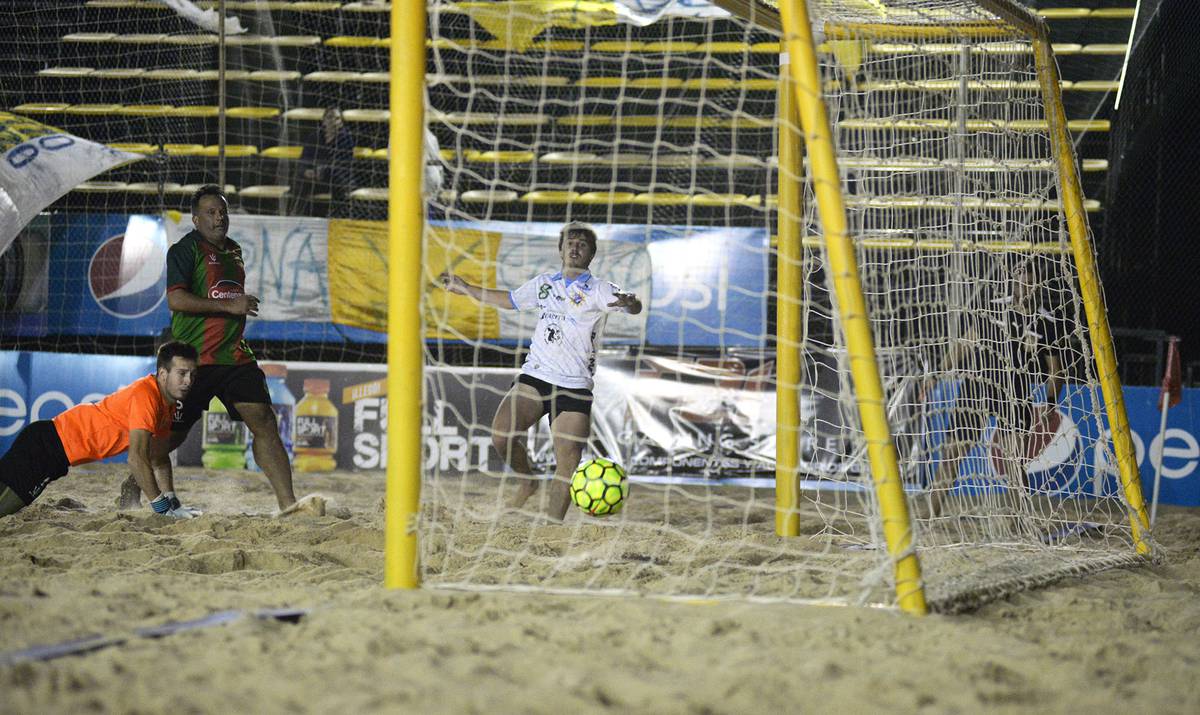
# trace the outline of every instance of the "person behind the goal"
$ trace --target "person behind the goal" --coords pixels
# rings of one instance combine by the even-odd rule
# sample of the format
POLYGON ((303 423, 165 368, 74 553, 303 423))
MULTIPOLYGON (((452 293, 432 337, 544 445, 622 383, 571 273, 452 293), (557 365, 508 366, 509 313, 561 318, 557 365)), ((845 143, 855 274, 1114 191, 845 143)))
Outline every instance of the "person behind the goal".
MULTIPOLYGON (((993 463, 1006 488, 1018 494, 1028 486, 1024 463, 1031 430, 1043 425, 1056 406, 1066 378, 1067 333, 1063 314, 1047 305, 1048 290, 1035 284, 1034 267, 1030 259, 1017 259, 1000 295, 981 308, 957 311, 961 338, 949 344, 940 375, 953 375, 961 381, 949 415, 930 492, 931 515, 941 516, 944 496, 951 491, 965 457, 987 433, 987 427, 995 420, 991 443, 1001 452, 993 463), (1042 379, 1046 388, 1044 396, 1037 393, 1042 379)), ((935 378, 927 377, 924 392, 928 393, 935 378)))
POLYGON ((499 405, 492 424, 493 445, 515 472, 524 478, 509 505, 519 509, 538 489, 525 442, 525 434, 544 415, 549 415, 556 462, 555 474, 548 491, 548 515, 561 521, 569 505, 569 480, 581 457, 590 432, 590 417, 597 345, 608 313, 618 311, 639 314, 643 305, 635 294, 621 291, 617 285, 592 275, 588 268, 597 251, 597 234, 590 225, 574 221, 561 228, 558 245, 562 266, 559 272, 539 274, 513 291, 474 286, 448 271, 439 276, 444 289, 501 309, 541 311, 521 373, 499 405))

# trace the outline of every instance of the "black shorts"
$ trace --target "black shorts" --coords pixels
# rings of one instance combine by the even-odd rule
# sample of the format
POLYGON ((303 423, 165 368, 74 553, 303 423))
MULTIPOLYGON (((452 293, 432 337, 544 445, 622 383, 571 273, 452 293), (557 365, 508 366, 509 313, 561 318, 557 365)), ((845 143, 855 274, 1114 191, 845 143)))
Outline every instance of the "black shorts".
POLYGON ((60 438, 52 420, 39 420, 31 423, 20 432, 6 454, 0 458, 0 482, 9 487, 27 505, 33 502, 49 483, 67 474, 70 465, 60 438))
POLYGON ((516 383, 528 385, 537 390, 541 398, 541 415, 549 414, 551 422, 560 414, 564 412, 574 412, 590 415, 593 397, 592 392, 586 389, 560 387, 526 374, 520 374, 516 383))
POLYGON ((204 365, 198 367, 190 390, 181 406, 177 404, 171 431, 187 431, 199 418, 214 397, 218 398, 225 406, 231 418, 238 421, 243 419, 234 406, 238 403, 250 403, 267 404, 271 402, 264 373, 255 362, 236 365, 204 365))

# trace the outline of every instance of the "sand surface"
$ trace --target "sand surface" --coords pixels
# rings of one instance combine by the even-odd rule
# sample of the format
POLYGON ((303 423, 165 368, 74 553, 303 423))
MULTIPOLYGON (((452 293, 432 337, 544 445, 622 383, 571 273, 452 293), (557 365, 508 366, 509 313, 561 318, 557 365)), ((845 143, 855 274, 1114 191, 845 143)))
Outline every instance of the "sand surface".
POLYGON ((121 468, 78 468, 20 514, 0 520, 0 661, 6 652, 96 635, 122 642, 87 654, 0 666, 0 712, 489 712, 595 712, 702 713, 928 711, 1200 713, 1200 510, 1160 509, 1157 537, 1167 556, 1164 565, 1106 572, 998 601, 968 615, 915 618, 880 609, 446 591, 387 592, 383 588, 382 474, 297 475, 297 493, 320 492, 332 499, 328 516, 272 520, 273 499, 261 475, 180 470, 180 492, 209 511, 200 519, 184 522, 114 508, 121 468), (224 624, 157 638, 140 637, 135 630, 233 609, 248 614, 224 624), (257 609, 308 608, 296 623, 253 616, 257 609))

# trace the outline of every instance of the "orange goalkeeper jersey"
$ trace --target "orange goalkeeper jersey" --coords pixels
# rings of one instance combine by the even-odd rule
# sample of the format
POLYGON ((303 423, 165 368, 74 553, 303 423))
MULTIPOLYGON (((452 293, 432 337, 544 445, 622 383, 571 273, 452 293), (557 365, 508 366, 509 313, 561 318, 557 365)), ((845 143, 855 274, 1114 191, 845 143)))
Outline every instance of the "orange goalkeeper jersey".
POLYGON ((69 462, 73 466, 118 455, 128 450, 130 431, 136 429, 150 431, 156 438, 169 435, 175 406, 167 404, 160 392, 155 375, 148 375, 109 395, 99 402, 81 404, 56 416, 53 421, 69 462))

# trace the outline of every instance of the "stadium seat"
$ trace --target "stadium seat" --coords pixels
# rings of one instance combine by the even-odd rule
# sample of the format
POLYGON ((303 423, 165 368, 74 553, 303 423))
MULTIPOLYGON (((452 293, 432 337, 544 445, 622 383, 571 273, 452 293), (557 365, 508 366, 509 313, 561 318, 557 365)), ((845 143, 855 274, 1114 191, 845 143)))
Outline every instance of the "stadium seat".
POLYGON ((91 74, 91 78, 100 79, 119 80, 140 79, 146 74, 146 70, 142 68, 115 68, 113 69, 97 69, 91 74))
POLYGON ((494 113, 480 112, 461 112, 443 113, 432 111, 427 114, 427 121, 440 121, 451 125, 460 126, 487 125, 522 126, 535 126, 547 123, 551 118, 540 114, 512 114, 501 116, 494 113))
POLYGON ((511 203, 517 201, 519 195, 516 191, 508 190, 498 190, 478 189, 464 192, 458 197, 460 202, 467 203, 479 203, 494 204, 511 203))
MULTIPOLYGON (((179 185, 179 186, 169 193, 189 195, 193 194, 206 184, 194 183, 179 185)), ((237 195, 238 191, 234 185, 230 184, 226 184, 223 192, 227 197, 237 195)))
POLYGON ((389 197, 387 188, 373 187, 357 188, 349 193, 349 199, 360 201, 379 202, 387 203, 389 197))
POLYGON ((126 116, 139 116, 143 117, 158 116, 166 116, 171 114, 174 108, 169 105, 125 105, 119 109, 118 114, 126 116))
POLYGON ((299 146, 276 146, 264 149, 261 153, 261 156, 268 158, 288 160, 297 160, 301 158, 305 147, 299 146))
POLYGON ((342 83, 351 81, 358 77, 361 73, 344 71, 314 71, 303 76, 303 80, 307 82, 342 83))
POLYGON ((486 163, 509 164, 529 163, 535 160, 535 153, 527 151, 482 151, 467 149, 463 154, 464 161, 475 163, 486 163))
POLYGON ((1082 19, 1087 18, 1092 12, 1091 8, 1079 7, 1064 7, 1060 8, 1042 8, 1035 11, 1047 20, 1059 20, 1082 19))
POLYGON ((738 87, 738 80, 731 78, 711 77, 688 79, 682 83, 681 88, 686 91, 722 91, 734 89, 738 87))
MULTIPOLYGON (((258 150, 256 146, 250 145, 225 145, 225 156, 229 159, 250 157, 258 155, 258 150)), ((197 156, 215 157, 219 156, 220 149, 219 145, 204 146, 197 156)))
POLYGON ((747 205, 748 196, 743 194, 729 193, 702 193, 693 195, 690 203, 694 206, 701 207, 716 207, 716 208, 747 205))
POLYGON ((228 46, 256 46, 279 47, 310 47, 322 44, 321 37, 296 35, 286 36, 266 36, 250 34, 228 35, 226 39, 228 46))
POLYGON ((113 103, 99 103, 97 104, 76 104, 68 106, 64 111, 66 114, 79 115, 107 115, 116 114, 122 107, 122 105, 113 103))
POLYGON ((169 113, 170 116, 179 117, 202 118, 213 117, 217 117, 219 113, 219 107, 210 105, 193 105, 189 106, 181 106, 173 108, 169 113))
POLYGON ((644 49, 645 42, 633 40, 604 40, 592 43, 588 48, 590 51, 607 53, 628 54, 639 52, 644 49))
POLYGON ((110 148, 131 153, 151 154, 159 152, 159 147, 155 145, 147 143, 110 143, 106 145, 110 148))
POLYGON ((638 89, 658 90, 662 91, 679 88, 684 84, 682 79, 666 77, 635 78, 629 79, 617 76, 600 76, 598 77, 587 77, 577 80, 576 86, 588 88, 604 88, 625 90, 638 89))
POLYGON ((701 160, 700 165, 706 167, 719 168, 731 170, 736 169, 754 169, 763 168, 767 165, 763 160, 755 156, 739 154, 727 155, 708 157, 701 160))
POLYGON ((129 183, 125 188, 125 192, 146 195, 158 195, 160 192, 165 194, 178 193, 178 190, 181 185, 174 182, 165 182, 161 185, 157 182, 137 182, 129 183))
POLYGON ((745 53, 750 51, 750 47, 749 43, 737 41, 712 41, 700 43, 694 51, 698 53, 709 54, 736 54, 745 53))
POLYGON ((664 192, 646 192, 635 195, 631 202, 636 205, 659 206, 685 206, 691 203, 692 196, 688 194, 664 192))
POLYGON ((190 68, 160 68, 146 70, 143 75, 143 79, 154 80, 174 81, 181 80, 192 80, 199 79, 200 71, 190 68))
POLYGON ((58 114, 64 112, 70 105, 66 103, 25 103, 12 108, 11 111, 17 114, 58 114))
POLYGON ((290 187, 286 185, 258 185, 254 186, 244 187, 239 193, 240 198, 269 199, 282 199, 291 191, 290 187))
POLYGON ((1120 82, 1115 80, 1110 81, 1106 80, 1088 80, 1084 81, 1078 81, 1073 84, 1072 89, 1078 91, 1103 92, 1116 92, 1120 86, 1120 82))
POLYGON ((65 35, 60 39, 64 42, 79 43, 95 43, 112 41, 117 35, 111 32, 97 33, 79 32, 81 33, 72 33, 65 35))
POLYGON ((350 48, 366 48, 377 47, 381 39, 377 37, 347 36, 336 36, 325 39, 324 44, 331 47, 350 48))
POLYGON ((118 181, 87 181, 79 184, 74 187, 73 191, 88 193, 119 193, 125 191, 128 185, 126 182, 118 181))
POLYGON ((204 151, 204 146, 199 144, 164 144, 162 150, 169 156, 202 156, 204 151))
POLYGON ((301 72, 290 70, 257 70, 250 72, 246 79, 253 81, 276 82, 283 82, 296 81, 301 78, 301 72))
POLYGON ((579 198, 581 193, 574 191, 548 190, 530 191, 519 198, 523 202, 532 204, 553 205, 560 205, 571 204, 579 198))
POLYGON ((595 163, 599 165, 604 165, 627 168, 636 167, 649 167, 653 165, 653 158, 650 154, 627 153, 616 153, 614 154, 602 155, 597 157, 595 163))
POLYGON ((280 109, 272 107, 231 107, 226 109, 226 116, 232 118, 257 119, 255 120, 273 118, 280 115, 280 109))
MULTIPOLYGON (((1090 18, 1095 19, 1117 20, 1130 19, 1134 18, 1136 11, 1135 7, 1112 7, 1108 8, 1093 8, 1090 13, 1090 18)), ((1132 4, 1135 0, 1129 0, 1132 4)))
POLYGON ((549 152, 539 157, 538 162, 554 165, 580 165, 598 163, 598 157, 595 153, 575 152, 549 152))
POLYGON ((304 107, 298 107, 287 110, 283 115, 285 119, 296 121, 320 121, 324 114, 324 108, 304 107))
POLYGON ((697 50, 699 43, 689 41, 669 40, 661 41, 648 41, 642 46, 641 51, 646 53, 665 54, 674 54, 691 53, 697 50))
POLYGON ((589 205, 617 205, 633 203, 637 195, 631 192, 605 192, 597 191, 595 192, 586 192, 581 194, 575 199, 575 203, 589 205))
POLYGON ((45 77, 68 78, 86 77, 94 73, 95 69, 88 67, 53 67, 39 70, 37 74, 45 77))
POLYGON ((346 122, 357 122, 388 123, 390 116, 390 111, 383 109, 347 109, 342 112, 343 117, 346 122))
POLYGON ((1098 43, 1096 44, 1090 44, 1083 46, 1081 50, 1084 55, 1113 55, 1124 56, 1128 51, 1128 44, 1122 43, 1098 43))

